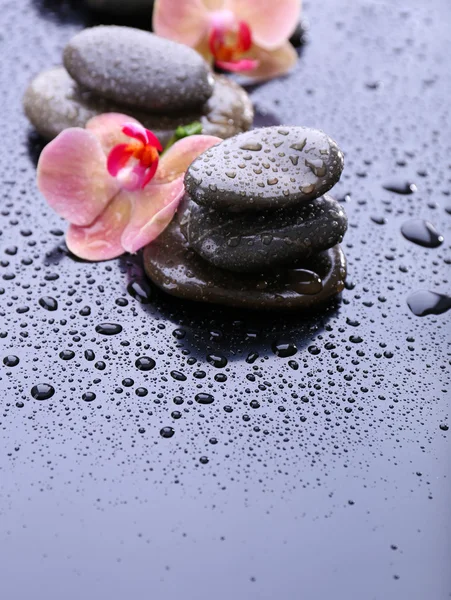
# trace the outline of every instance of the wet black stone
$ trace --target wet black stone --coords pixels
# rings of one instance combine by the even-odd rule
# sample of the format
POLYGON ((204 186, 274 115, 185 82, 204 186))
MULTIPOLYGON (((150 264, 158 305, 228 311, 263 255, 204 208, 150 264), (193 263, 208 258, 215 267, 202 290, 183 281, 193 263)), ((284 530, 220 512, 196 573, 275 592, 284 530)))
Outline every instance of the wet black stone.
POLYGON ((78 84, 104 97, 125 105, 153 112, 167 112, 184 110, 204 104, 213 93, 214 80, 207 64, 197 52, 186 46, 159 37, 151 33, 129 27, 109 26, 100 26, 86 29, 74 36, 67 45, 64 51, 64 65, 69 73, 78 84))
POLYGON ((185 178, 186 191, 196 203, 214 209, 233 212, 274 210, 310 201, 326 193, 339 180, 343 167, 343 155, 334 141, 322 131, 301 127, 274 126, 255 130, 233 137, 208 150, 195 160, 188 169, 185 178))
POLYGON ((206 103, 196 109, 185 110, 179 113, 157 115, 140 109, 128 107, 108 99, 96 95, 79 86, 69 75, 63 67, 55 67, 39 73, 27 87, 23 100, 24 109, 28 118, 38 132, 46 139, 52 139, 65 129, 71 127, 84 127, 91 118, 106 112, 116 112, 128 114, 135 118, 147 128, 153 131, 164 145, 174 133, 177 127, 196 121, 201 121, 203 133, 225 138, 248 130, 253 120, 253 107, 248 95, 242 87, 225 76, 215 75, 213 93, 206 103))
POLYGON ((346 272, 346 263, 342 250, 338 245, 305 261, 299 261, 295 269, 279 269, 273 273, 257 274, 231 272, 213 266, 190 249, 180 229, 179 222, 181 214, 177 213, 176 217, 164 232, 151 244, 146 247, 144 253, 144 267, 151 280, 162 289, 172 295, 201 302, 205 302, 257 309, 305 309, 320 305, 343 289, 346 272), (297 272, 301 269, 301 282, 305 282, 305 271, 314 273, 320 281, 320 285, 312 278, 311 285, 315 285, 317 293, 306 293, 299 289, 297 283, 297 272))
POLYGON ((116 15, 126 15, 141 14, 149 19, 152 11, 153 4, 153 0, 84 0, 84 3, 90 8, 97 11, 102 11, 116 15))
POLYGON ((218 267, 239 272, 262 271, 282 265, 289 265, 298 260, 306 259, 317 253, 330 248, 341 242, 347 227, 347 217, 341 205, 327 194, 307 204, 290 209, 258 213, 232 214, 209 209, 188 199, 181 223, 181 227, 190 247, 206 260, 218 267))

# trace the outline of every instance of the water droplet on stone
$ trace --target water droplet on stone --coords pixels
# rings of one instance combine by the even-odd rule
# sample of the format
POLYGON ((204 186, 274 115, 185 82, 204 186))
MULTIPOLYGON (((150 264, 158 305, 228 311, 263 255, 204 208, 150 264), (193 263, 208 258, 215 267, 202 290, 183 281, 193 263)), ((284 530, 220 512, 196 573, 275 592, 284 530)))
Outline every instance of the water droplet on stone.
POLYGON ((244 150, 253 151, 258 151, 262 150, 262 145, 259 143, 250 141, 240 146, 240 149, 244 150))
POLYGON ((317 274, 312 271, 301 269, 292 269, 288 271, 290 284, 290 287, 299 294, 310 295, 314 295, 320 293, 324 287, 321 279, 317 274))

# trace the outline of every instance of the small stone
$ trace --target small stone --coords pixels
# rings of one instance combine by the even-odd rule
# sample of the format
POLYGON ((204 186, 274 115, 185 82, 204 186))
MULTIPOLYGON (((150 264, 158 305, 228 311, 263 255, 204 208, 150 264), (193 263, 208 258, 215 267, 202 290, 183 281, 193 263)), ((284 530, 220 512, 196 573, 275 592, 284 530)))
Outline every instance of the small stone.
POLYGON ((343 290, 346 273, 346 260, 339 245, 307 260, 295 269, 281 269, 274 273, 256 274, 232 273, 215 267, 207 262, 190 249, 180 229, 179 212, 173 221, 159 237, 144 249, 144 264, 146 272, 152 281, 163 290, 172 295, 190 300, 255 309, 308 309, 323 303, 343 290))
POLYGON ((215 83, 213 95, 198 111, 167 115, 156 115, 121 105, 100 97, 80 88, 63 67, 55 67, 42 72, 31 82, 25 93, 23 102, 26 115, 40 135, 49 140, 54 138, 65 129, 71 127, 84 127, 89 120, 97 115, 108 112, 117 112, 129 114, 155 133, 164 146, 178 127, 196 121, 201 121, 204 134, 226 138, 249 129, 253 120, 253 108, 249 97, 243 88, 225 76, 214 75, 215 83))
POLYGON ((99 26, 83 30, 74 36, 64 50, 64 65, 71 76, 82 86, 101 96, 124 105, 142 109, 146 111, 167 113, 173 111, 185 110, 203 105, 213 93, 214 80, 208 65, 196 51, 188 47, 135 28, 115 26, 99 26))
POLYGON ((217 211, 198 205, 187 197, 185 198, 186 210, 182 210, 181 229, 187 240, 190 247, 206 260, 217 267, 233 271, 254 272, 291 264, 295 261, 307 259, 314 254, 330 248, 341 242, 347 227, 347 218, 341 205, 328 194, 309 203, 288 209, 269 212, 236 214, 217 211))
POLYGON ((207 150, 190 165, 185 177, 185 186, 188 193, 196 203, 219 210, 233 212, 275 210, 309 202, 325 194, 338 180, 342 172, 344 161, 342 152, 331 138, 321 131, 302 127, 273 126, 254 130, 241 134, 207 150))

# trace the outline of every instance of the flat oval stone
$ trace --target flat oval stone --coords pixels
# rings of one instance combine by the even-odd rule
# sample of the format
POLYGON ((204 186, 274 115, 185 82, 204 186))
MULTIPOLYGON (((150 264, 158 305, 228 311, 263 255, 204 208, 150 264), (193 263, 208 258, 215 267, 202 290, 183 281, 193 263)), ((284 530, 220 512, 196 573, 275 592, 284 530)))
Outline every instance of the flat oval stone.
POLYGON ((347 228, 347 218, 342 206, 329 195, 325 195, 308 204, 271 212, 238 214, 222 212, 197 205, 188 197, 181 221, 181 229, 187 240, 190 247, 205 259, 217 267, 239 272, 260 272, 266 269, 286 265, 302 259, 307 259, 314 254, 330 248, 341 242, 347 228))
POLYGON ((131 115, 157 135, 163 145, 167 143, 177 127, 195 121, 201 121, 203 128, 203 133, 225 138, 249 129, 253 119, 253 108, 249 97, 243 88, 231 80, 223 76, 214 76, 215 84, 213 94, 206 104, 198 110, 183 114, 155 115, 136 109, 132 109, 102 98, 80 88, 63 67, 55 67, 42 72, 31 82, 25 93, 23 101, 25 113, 37 131, 45 138, 51 140, 68 127, 84 127, 90 118, 106 112, 119 112, 131 115))
POLYGON ((192 163, 185 176, 185 186, 188 193, 196 203, 219 210, 233 212, 274 210, 308 202, 325 194, 339 179, 343 169, 344 160, 343 155, 335 142, 322 131, 301 127, 274 126, 254 130, 238 135, 206 151, 192 163))
POLYGON ((148 16, 152 10, 153 0, 84 0, 86 5, 90 8, 95 10, 108 12, 114 14, 121 15, 125 15, 137 13, 147 13, 148 16))
POLYGON ((263 275, 241 274, 219 269, 207 262, 190 249, 180 230, 178 212, 176 217, 161 235, 144 249, 144 264, 147 275, 160 288, 171 295, 190 300, 251 309, 308 309, 322 304, 343 290, 346 273, 346 263, 344 255, 339 245, 307 260, 302 264, 296 265, 296 269, 284 269, 263 275))
POLYGON ((195 50, 181 44, 161 38, 151 33, 134 28, 117 26, 100 26, 86 29, 74 36, 64 50, 64 64, 68 72, 80 85, 93 91, 98 95, 122 104, 154 112, 167 112, 183 110, 203 105, 213 93, 214 80, 207 64, 195 50))

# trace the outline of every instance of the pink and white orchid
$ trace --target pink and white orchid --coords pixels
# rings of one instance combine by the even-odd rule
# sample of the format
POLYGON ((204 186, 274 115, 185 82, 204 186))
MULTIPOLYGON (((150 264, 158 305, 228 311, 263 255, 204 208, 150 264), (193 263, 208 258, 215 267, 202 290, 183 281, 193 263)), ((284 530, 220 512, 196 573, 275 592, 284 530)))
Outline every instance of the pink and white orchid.
POLYGON ((297 59, 297 55, 289 40, 299 22, 302 0, 155 0, 153 19, 153 27, 156 34, 195 48, 208 62, 213 63, 224 70, 243 73, 250 77, 258 79, 267 79, 284 74, 293 67, 297 59))
POLYGON ((70 225, 66 235, 66 243, 71 252, 81 258, 92 261, 112 259, 126 252, 134 253, 157 237, 171 221, 184 192, 184 173, 193 160, 207 149, 221 141, 217 136, 195 135, 178 140, 159 158, 162 148, 156 136, 131 117, 116 112, 96 116, 88 122, 85 128, 67 128, 43 149, 38 164, 38 186, 50 206, 62 217, 69 221, 70 225))

